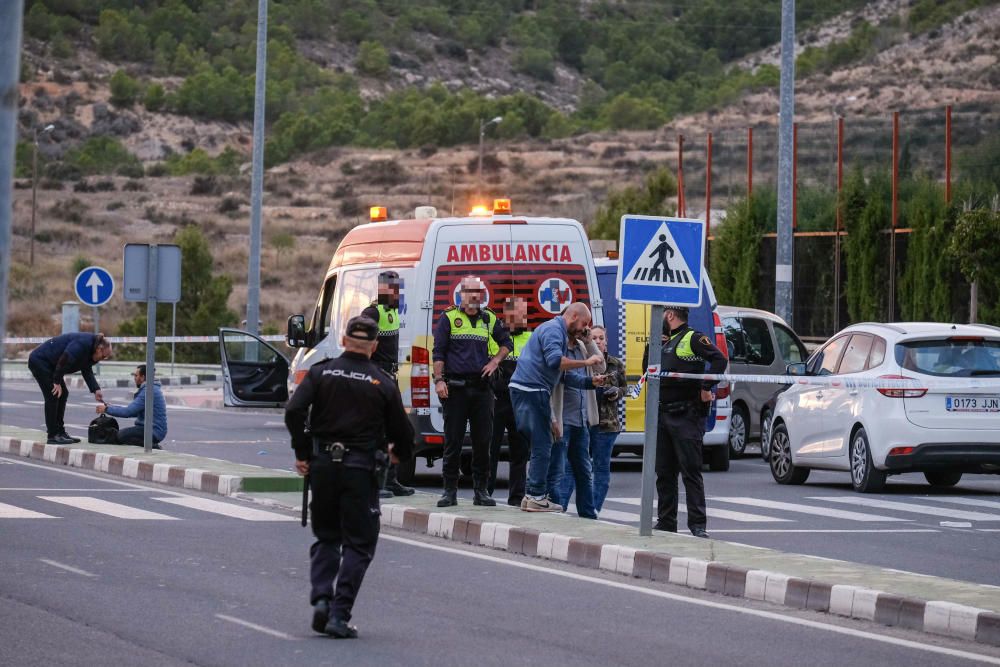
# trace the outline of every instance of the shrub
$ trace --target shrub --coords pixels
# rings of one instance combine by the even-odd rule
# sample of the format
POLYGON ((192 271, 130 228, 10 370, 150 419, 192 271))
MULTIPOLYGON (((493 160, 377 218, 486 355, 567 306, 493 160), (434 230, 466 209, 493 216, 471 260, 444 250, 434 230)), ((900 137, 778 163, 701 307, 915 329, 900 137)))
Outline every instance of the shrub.
POLYGON ((140 85, 138 81, 127 74, 126 70, 119 69, 111 76, 110 83, 110 89, 111 93, 110 100, 116 107, 131 107, 135 102, 141 91, 140 85))
POLYGON ((551 82, 555 80, 554 69, 554 60, 552 54, 546 49, 535 47, 525 47, 518 52, 514 64, 516 70, 540 80, 551 82))
POLYGON ((90 259, 82 255, 77 255, 73 260, 70 267, 70 276, 77 276, 80 272, 89 267, 93 264, 90 259))
POLYGON ((123 167, 141 170, 141 162, 133 155, 117 140, 106 136, 94 136, 76 148, 72 149, 66 153, 65 161, 84 175, 109 173, 113 173, 123 167))
POLYGON ((232 196, 227 196, 221 200, 217 208, 219 213, 230 213, 239 211, 242 202, 239 198, 232 196))
POLYGON ((129 180, 122 186, 122 190, 131 192, 146 191, 146 186, 139 181, 135 180, 129 180))
POLYGON ((397 162, 393 160, 374 160, 363 165, 360 171, 362 177, 369 183, 376 185, 392 186, 401 184, 408 180, 408 176, 404 168, 397 162))
POLYGON ((119 210, 125 207, 124 202, 116 200, 108 203, 106 207, 106 211, 114 211, 119 210))
POLYGON ((109 192, 116 191, 117 189, 113 181, 109 180, 102 180, 94 183, 94 191, 99 192, 109 192))
POLYGON ((157 83, 148 86, 143 97, 143 104, 147 110, 153 112, 160 111, 164 106, 166 102, 166 93, 164 87, 157 83))
POLYGON ((204 195, 216 195, 220 194, 220 188, 215 175, 208 175, 206 176, 195 176, 192 183, 190 194, 195 196, 204 195))
POLYGON ((87 205, 79 199, 74 198, 58 201, 52 205, 49 211, 54 218, 68 222, 79 224, 84 221, 89 209, 87 205))
POLYGON ((356 67, 360 73, 380 78, 385 77, 390 71, 389 55, 385 48, 377 42, 373 41, 364 41, 360 45, 356 63, 356 67))

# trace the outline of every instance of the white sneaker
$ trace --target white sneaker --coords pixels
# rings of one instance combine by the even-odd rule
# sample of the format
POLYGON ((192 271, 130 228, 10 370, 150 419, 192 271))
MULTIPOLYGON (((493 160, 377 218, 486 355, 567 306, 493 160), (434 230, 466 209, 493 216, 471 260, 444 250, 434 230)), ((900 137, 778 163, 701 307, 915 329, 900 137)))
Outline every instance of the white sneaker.
POLYGON ((562 506, 552 501, 547 497, 536 498, 526 495, 521 502, 521 510, 529 512, 563 512, 562 506))

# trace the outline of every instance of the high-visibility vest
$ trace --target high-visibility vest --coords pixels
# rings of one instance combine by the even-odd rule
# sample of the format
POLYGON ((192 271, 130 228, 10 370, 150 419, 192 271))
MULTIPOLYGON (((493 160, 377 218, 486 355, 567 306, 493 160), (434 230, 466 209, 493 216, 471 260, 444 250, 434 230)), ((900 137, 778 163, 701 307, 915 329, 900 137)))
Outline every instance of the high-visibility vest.
MULTIPOLYGON (((515 335, 511 333, 511 338, 514 348, 505 359, 517 361, 522 351, 527 344, 531 336, 532 331, 523 331, 515 335)), ((491 357, 496 355, 499 351, 499 346, 491 337, 488 342, 488 352, 491 357)))

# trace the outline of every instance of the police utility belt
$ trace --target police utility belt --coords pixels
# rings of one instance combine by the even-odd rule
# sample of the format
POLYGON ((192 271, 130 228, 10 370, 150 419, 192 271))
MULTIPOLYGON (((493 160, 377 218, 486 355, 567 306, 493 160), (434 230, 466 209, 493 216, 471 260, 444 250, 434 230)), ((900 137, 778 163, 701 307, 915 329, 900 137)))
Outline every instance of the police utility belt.
POLYGON ((398 363, 392 363, 376 362, 377 366, 384 371, 394 377, 398 375, 399 365, 398 363))
POLYGON ((454 374, 446 375, 444 379, 449 389, 454 388, 462 388, 479 389, 486 388, 490 386, 488 379, 483 377, 481 374, 474 373, 472 374, 454 374))
POLYGON ((365 443, 354 443, 348 444, 336 441, 330 441, 318 438, 313 438, 313 455, 328 454, 333 463, 343 463, 346 453, 353 452, 364 455, 369 455, 377 466, 382 465, 387 461, 387 453, 373 442, 365 443))

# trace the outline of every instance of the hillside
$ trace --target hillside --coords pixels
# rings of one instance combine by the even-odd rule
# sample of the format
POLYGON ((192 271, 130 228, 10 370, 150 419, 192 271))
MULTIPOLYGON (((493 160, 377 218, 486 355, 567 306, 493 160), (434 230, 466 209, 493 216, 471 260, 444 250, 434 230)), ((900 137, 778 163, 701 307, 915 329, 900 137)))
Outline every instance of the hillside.
MULTIPOLYGON (((656 94, 674 95, 683 77, 665 77, 646 100, 636 96, 644 84, 628 83, 616 96, 605 65, 596 79, 552 53, 553 81, 524 73, 522 30, 553 7, 598 7, 597 3, 537 3, 509 12, 510 36, 467 49, 465 61, 448 54, 447 37, 414 27, 408 34, 426 57, 418 69, 407 65, 414 49, 386 49, 390 64, 376 76, 358 72, 360 45, 332 28, 334 39, 296 34, 294 63, 308 62, 318 80, 311 93, 338 109, 353 108, 355 116, 328 116, 327 107, 287 109, 268 128, 272 149, 285 147, 284 160, 273 159, 266 179, 262 314, 267 325, 278 328, 289 313, 308 311, 327 261, 346 229, 362 220, 368 205, 385 203, 395 215, 407 215, 416 205, 431 203, 443 212, 463 212, 476 192, 477 117, 505 116, 488 135, 484 194, 512 196, 515 211, 568 215, 589 224, 609 190, 635 184, 654 166, 676 166, 677 133, 687 136, 685 162, 689 215, 702 213, 704 134, 716 134, 714 210, 724 209, 727 197, 742 194, 745 127, 757 126, 757 182, 768 183, 775 170, 774 118, 777 110, 776 81, 701 97, 702 112, 682 113, 684 104, 658 105, 656 94), (444 140, 432 134, 416 142, 428 108, 462 130, 444 140), (351 134, 354 145, 313 146, 319 133, 340 143, 351 134), (640 127, 653 120, 653 129, 623 129, 615 125, 624 118, 640 127), (398 135, 390 149, 380 134, 390 129, 398 135), (585 92, 601 92, 596 108, 585 92), (291 122, 321 118, 319 126, 291 122)), ((19 163, 9 327, 14 334, 52 333, 57 302, 71 298, 72 267, 93 261, 120 273, 121 242, 166 241, 184 224, 197 224, 209 240, 218 270, 233 279, 230 307, 240 313, 245 303, 250 127, 247 117, 219 118, 183 111, 176 96, 198 76, 159 72, 154 47, 144 61, 117 60, 101 53, 99 8, 129 3, 66 3, 47 3, 50 15, 78 22, 48 39, 26 38, 19 163), (52 123, 56 128, 38 138, 43 172, 39 180, 34 269, 27 266, 30 231, 30 133, 52 123), (123 75, 138 84, 131 101, 122 101, 123 75), (149 89, 162 85, 166 100, 149 105, 149 89)), ((852 12, 835 16, 815 12, 799 39, 828 55, 809 55, 814 71, 797 85, 796 111, 804 137, 799 159, 813 166, 802 177, 829 182, 833 113, 849 115, 855 145, 885 145, 889 110, 898 109, 922 123, 911 125, 915 162, 937 170, 942 105, 957 104, 957 150, 972 148, 998 129, 997 45, 1000 41, 1000 7, 991 2, 912 35, 907 29, 912 4, 882 0, 862 9, 873 34, 844 64, 830 65, 831 45, 843 44, 861 24, 852 12)), ((775 24, 770 24, 772 39, 747 40, 726 56, 748 69, 707 71, 698 83, 768 79, 775 24)), ((135 312, 116 299, 101 323, 108 331, 135 312)), ((244 21, 247 2, 235 2, 230 13, 244 21)), ((702 47, 691 57, 719 59, 702 47)), ((637 18, 610 24, 632 30, 637 18)), ((272 12, 301 4, 273 2, 272 12)), ((208 11, 221 2, 190 3, 208 11)), ((620 2, 614 6, 627 13, 634 3, 620 2)), ((730 26, 735 19, 715 19, 717 26, 730 26)), ((862 3, 824 3, 849 9, 862 3)), ((671 28, 683 29, 683 10, 671 28)), ((37 19, 41 1, 27 11, 37 19)), ((380 12, 395 3, 373 3, 380 12)), ((284 79, 271 75, 278 91, 284 79)), ((635 2, 634 13, 651 3, 635 2)), ((178 7, 182 2, 148 4, 178 7)))

